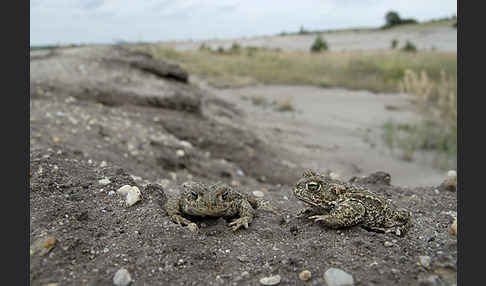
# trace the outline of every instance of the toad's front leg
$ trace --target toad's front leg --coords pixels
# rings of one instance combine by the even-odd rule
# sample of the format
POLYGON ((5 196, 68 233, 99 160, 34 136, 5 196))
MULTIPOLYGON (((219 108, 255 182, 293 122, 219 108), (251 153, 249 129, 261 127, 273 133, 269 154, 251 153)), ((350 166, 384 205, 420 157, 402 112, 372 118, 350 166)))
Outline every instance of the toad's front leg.
POLYGON ((235 231, 242 227, 247 228, 252 221, 254 216, 254 210, 250 204, 247 200, 241 200, 237 207, 238 213, 239 218, 236 219, 229 223, 229 226, 232 226, 232 230, 235 231))
POLYGON ((180 208, 179 201, 175 199, 169 199, 166 205, 166 211, 169 217, 172 222, 181 225, 187 225, 188 229, 193 232, 197 232, 199 229, 196 223, 193 222, 183 217, 181 214, 180 208))
POLYGON ((336 205, 335 209, 331 210, 329 214, 311 216, 309 219, 315 219, 316 222, 321 221, 328 227, 335 229, 340 228, 352 226, 360 224, 363 220, 365 213, 366 209, 360 202, 353 200, 346 200, 336 205))

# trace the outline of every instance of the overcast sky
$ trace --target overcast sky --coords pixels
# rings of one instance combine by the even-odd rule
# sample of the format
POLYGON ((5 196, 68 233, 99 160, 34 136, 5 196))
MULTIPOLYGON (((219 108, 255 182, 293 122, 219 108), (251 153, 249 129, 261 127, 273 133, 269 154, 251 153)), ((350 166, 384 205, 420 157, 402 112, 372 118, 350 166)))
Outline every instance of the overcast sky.
POLYGON ((301 25, 308 29, 331 29, 357 27, 376 27, 384 24, 384 16, 387 11, 396 10, 402 18, 414 18, 420 21, 449 16, 457 13, 457 0, 443 0, 298 0, 133 0, 30 0, 30 45, 80 43, 110 43, 116 40, 137 41, 156 41, 198 39, 231 38, 246 36, 271 35, 286 31, 298 31, 301 25))

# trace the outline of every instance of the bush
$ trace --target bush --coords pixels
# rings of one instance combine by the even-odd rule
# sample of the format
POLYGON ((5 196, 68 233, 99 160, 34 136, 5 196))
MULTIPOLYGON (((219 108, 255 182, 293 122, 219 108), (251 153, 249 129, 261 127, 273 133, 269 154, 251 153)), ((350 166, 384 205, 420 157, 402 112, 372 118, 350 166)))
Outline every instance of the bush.
POLYGON ((398 45, 398 40, 397 39, 393 39, 391 43, 391 49, 395 49, 398 45))
POLYGON ((407 41, 405 46, 402 49, 403 51, 408 52, 416 52, 417 50, 416 46, 410 41, 407 41))
POLYGON ((238 42, 233 42, 232 47, 231 45, 230 52, 233 53, 239 53, 241 51, 241 47, 240 44, 236 43, 238 42))
POLYGON ((398 13, 394 11, 389 11, 385 16, 385 25, 381 28, 385 29, 390 28, 394 26, 408 24, 417 24, 418 22, 414 19, 411 18, 407 19, 401 19, 398 13))
POLYGON ((207 44, 203 42, 200 46, 199 49, 201 51, 211 51, 211 48, 206 45, 207 44))
POLYGON ((399 25, 401 23, 401 19, 398 13, 394 11, 389 11, 385 16, 386 23, 385 26, 391 27, 395 25, 399 25))
POLYGON ((223 47, 221 46, 219 46, 216 51, 217 51, 217 53, 223 54, 225 51, 223 47))
POLYGON ((316 53, 316 52, 327 51, 329 48, 327 42, 319 35, 318 35, 315 40, 310 49, 310 51, 316 53))
POLYGON ((302 35, 309 34, 310 32, 306 30, 305 30, 303 26, 301 26, 299 31, 298 34, 302 35))

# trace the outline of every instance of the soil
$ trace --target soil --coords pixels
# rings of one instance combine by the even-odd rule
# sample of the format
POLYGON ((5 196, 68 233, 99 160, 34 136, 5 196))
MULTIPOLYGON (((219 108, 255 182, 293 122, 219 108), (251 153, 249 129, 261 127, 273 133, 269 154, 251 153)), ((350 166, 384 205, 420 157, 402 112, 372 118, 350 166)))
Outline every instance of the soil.
MULTIPOLYGON (((176 66, 155 62, 147 56, 114 46, 89 46, 81 48, 60 49, 31 57, 30 142, 30 240, 33 251, 38 244, 44 251, 32 253, 30 257, 30 285, 112 285, 116 270, 126 268, 134 280, 132 285, 259 285, 262 277, 278 274, 282 277, 279 285, 326 285, 322 274, 331 267, 342 269, 352 275, 356 285, 420 285, 433 275, 438 275, 437 285, 456 285, 457 239, 449 230, 457 211, 456 192, 437 190, 440 183, 418 186, 410 179, 409 186, 391 185, 368 178, 354 179, 412 212, 414 226, 404 238, 372 232, 356 227, 340 230, 328 229, 305 218, 297 218, 296 213, 305 206, 291 195, 292 186, 311 162, 311 158, 299 154, 299 144, 291 148, 293 140, 280 140, 286 133, 272 141, 270 134, 250 123, 249 117, 255 115, 248 108, 216 92, 187 81, 186 74, 176 66), (281 217, 258 209, 255 219, 248 229, 232 232, 223 219, 208 219, 199 221, 201 228, 197 234, 170 222, 161 205, 164 191, 176 188, 185 180, 224 181, 247 193, 258 190, 282 212, 281 217), (127 184, 139 187, 143 199, 128 208, 116 190, 127 184), (309 270, 312 274, 310 281, 302 282, 297 275, 303 270, 309 270), (426 267, 419 265, 419 256, 429 256, 432 262, 426 267)), ((279 120, 288 114, 274 111, 269 119, 279 120)), ((369 168, 356 174, 370 175, 369 168)), ((379 171, 389 172, 385 163, 379 171)), ((343 177, 353 175, 342 171, 343 177)), ((354 160, 352 156, 341 160, 354 160)))

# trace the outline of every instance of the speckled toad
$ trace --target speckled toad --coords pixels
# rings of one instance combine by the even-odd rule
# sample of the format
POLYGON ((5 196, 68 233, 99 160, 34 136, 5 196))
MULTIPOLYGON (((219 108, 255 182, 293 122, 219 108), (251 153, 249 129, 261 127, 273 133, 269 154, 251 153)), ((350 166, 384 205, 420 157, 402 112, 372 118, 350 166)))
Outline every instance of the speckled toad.
POLYGON ((408 231, 411 226, 411 214, 407 211, 394 209, 387 200, 373 193, 366 188, 358 185, 335 180, 310 170, 306 170, 301 178, 297 183, 293 191, 296 198, 311 206, 306 210, 301 213, 311 213, 316 214, 308 218, 317 221, 321 221, 327 226, 334 229, 359 225, 365 229, 372 231, 389 233, 390 232, 398 236, 404 236, 408 231))
POLYGON ((209 185, 202 183, 190 181, 182 184, 182 191, 176 196, 169 197, 165 205, 165 208, 172 222, 183 225, 187 225, 190 230, 196 232, 198 228, 197 224, 187 218, 188 216, 199 217, 212 217, 235 218, 229 225, 235 231, 242 227, 247 228, 252 221, 254 216, 254 210, 258 208, 269 210, 278 215, 278 213, 267 201, 255 199, 248 195, 237 192, 231 186, 221 183, 209 185))

